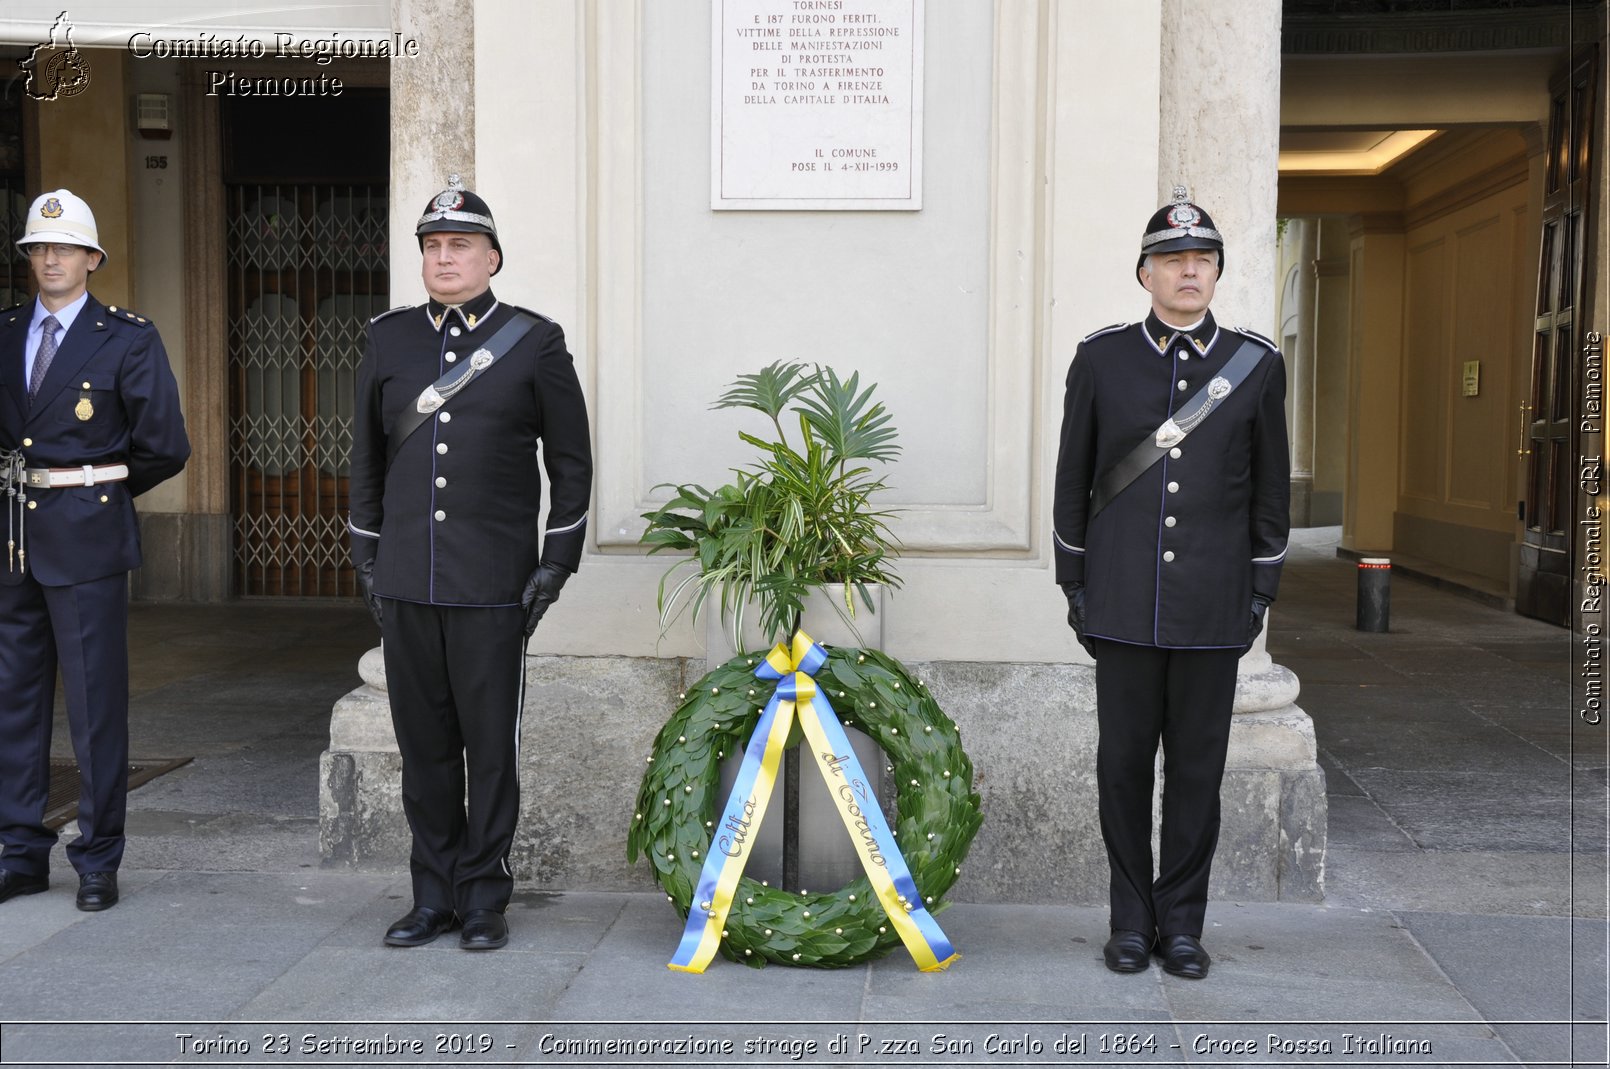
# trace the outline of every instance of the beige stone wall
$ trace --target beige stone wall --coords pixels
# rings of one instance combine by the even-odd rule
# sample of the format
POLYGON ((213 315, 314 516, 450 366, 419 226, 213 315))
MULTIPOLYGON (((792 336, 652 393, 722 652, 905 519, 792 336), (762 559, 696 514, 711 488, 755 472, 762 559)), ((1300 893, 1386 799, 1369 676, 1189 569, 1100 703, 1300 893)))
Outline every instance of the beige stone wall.
POLYGON ((95 214, 101 245, 109 256, 91 278, 91 288, 98 300, 113 306, 130 303, 131 233, 129 190, 126 170, 130 141, 124 56, 121 52, 97 50, 89 54, 89 81, 86 90, 76 95, 38 104, 40 188, 29 195, 65 187, 86 200, 95 214))
POLYGON ((1397 527, 1399 550, 1508 583, 1510 545, 1515 533, 1513 486, 1516 478, 1519 402, 1512 392, 1517 361, 1526 364, 1531 334, 1530 295, 1535 284, 1535 217, 1529 210, 1525 142, 1516 131, 1496 131, 1442 152, 1406 175, 1405 292, 1401 480, 1397 527), (1479 395, 1462 396, 1463 368, 1470 360, 1480 364, 1479 395))
MULTIPOLYGON (((667 414, 656 406, 684 383, 724 383, 732 370, 786 356, 869 367, 899 419, 909 449, 891 473, 901 493, 904 587, 891 598, 885 622, 886 648, 904 658, 1079 661, 1049 569, 1050 494, 1064 377, 1080 337, 1108 323, 1145 314, 1145 295, 1132 277, 1137 238, 1157 204, 1158 108, 1163 25, 1160 3, 1110 5, 997 2, 969 15, 989 30, 975 38, 980 116, 924 175, 932 198, 917 216, 877 212, 701 216, 687 204, 708 182, 708 5, 585 4, 570 0, 488 0, 475 6, 475 69, 502 73, 475 82, 476 165, 510 256, 498 290, 561 321, 589 394, 597 447, 593 533, 597 547, 565 594, 573 626, 538 633, 535 648, 547 653, 702 656, 702 635, 684 623, 660 638, 654 596, 666 559, 646 557, 635 542, 669 448, 687 455, 685 479, 720 477, 719 464, 742 461, 730 413, 706 414, 686 396, 667 414), (834 249, 859 250, 845 266, 858 272, 942 222, 930 240, 947 255, 968 256, 966 293, 943 283, 944 272, 901 271, 898 287, 843 286, 842 272, 817 272, 781 294, 748 277, 719 292, 706 292, 700 279, 666 276, 665 227, 704 228, 791 256, 790 234, 831 230, 834 249), (924 308, 949 300, 964 308, 971 328, 902 349, 859 330, 840 333, 819 347, 792 348, 790 325, 861 322, 895 300, 924 308), (729 318, 775 323, 777 346, 738 345, 729 318), (699 305, 676 322, 692 339, 660 336, 674 292, 697 295, 699 305), (670 77, 699 122, 666 115, 654 91, 670 77), (956 190, 963 160, 984 179, 968 184, 961 217, 941 195, 956 190), (669 215, 661 182, 679 182, 682 216, 669 215), (529 40, 552 42, 544 64, 526 63, 529 40), (947 406, 964 416, 949 436, 937 411, 947 406), (667 141, 667 123, 687 125, 687 136, 667 141)), ((1231 189, 1245 177, 1244 159, 1226 177, 1221 160, 1204 160, 1198 169, 1218 188, 1231 189)), ((699 241, 686 260, 723 269, 722 246, 699 241)), ((930 19, 930 57, 964 55, 930 19)), ((942 73, 929 69, 924 101, 946 101, 942 73)), ((959 133, 936 130, 944 108, 928 113, 930 146, 959 133)), ((1250 250, 1237 284, 1254 285, 1250 250)))
MULTIPOLYGON (((186 214, 193 206, 186 194, 187 177, 182 167, 183 140, 188 133, 177 119, 179 108, 179 67, 175 61, 125 61, 127 98, 144 91, 169 95, 176 128, 167 140, 147 139, 131 128, 127 134, 130 265, 132 275, 127 303, 157 324, 183 397, 187 386, 187 358, 181 281, 184 264, 182 245, 186 214)), ((182 513, 188 509, 187 479, 180 477, 169 480, 140 499, 140 513, 182 513)), ((203 444, 192 441, 193 450, 203 444)))

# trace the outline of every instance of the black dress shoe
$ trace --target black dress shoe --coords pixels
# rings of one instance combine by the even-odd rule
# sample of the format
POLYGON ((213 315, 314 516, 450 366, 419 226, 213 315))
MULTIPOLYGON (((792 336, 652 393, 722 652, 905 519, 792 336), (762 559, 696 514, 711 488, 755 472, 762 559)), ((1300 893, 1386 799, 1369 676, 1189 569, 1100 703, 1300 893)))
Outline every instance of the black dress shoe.
POLYGON ((1105 964, 1109 970, 1120 973, 1133 973, 1142 971, 1148 968, 1153 941, 1151 936, 1136 930, 1113 930, 1103 949, 1105 964))
POLYGON ((407 914, 392 924, 385 934, 384 943, 389 946, 412 947, 429 944, 454 925, 454 913, 450 910, 440 910, 427 907, 416 907, 407 914))
POLYGON ((1187 979, 1204 979, 1207 975, 1212 960, 1196 936, 1180 934, 1163 936, 1159 939, 1157 952, 1166 972, 1187 979))
POLYGON ((115 872, 93 872, 80 875, 80 884, 76 898, 77 908, 82 911, 91 912, 109 909, 117 904, 120 896, 115 872))
POLYGON ((467 950, 490 950, 504 947, 508 941, 508 928, 503 912, 492 909, 477 909, 466 912, 460 938, 460 947, 467 950))
POLYGON ((0 869, 0 903, 17 896, 41 893, 48 889, 48 877, 28 875, 9 870, 0 869))

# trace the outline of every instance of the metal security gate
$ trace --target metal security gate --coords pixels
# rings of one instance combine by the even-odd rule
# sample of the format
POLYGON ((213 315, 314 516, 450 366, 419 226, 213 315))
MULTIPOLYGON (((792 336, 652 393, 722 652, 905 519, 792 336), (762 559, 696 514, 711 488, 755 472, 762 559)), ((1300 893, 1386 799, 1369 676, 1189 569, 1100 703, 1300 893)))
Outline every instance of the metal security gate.
POLYGON ((388 204, 385 184, 226 183, 228 330, 230 357, 231 508, 234 519, 235 591, 243 595, 330 596, 355 594, 354 576, 348 562, 345 523, 350 465, 354 376, 362 355, 367 321, 388 307, 388 204))

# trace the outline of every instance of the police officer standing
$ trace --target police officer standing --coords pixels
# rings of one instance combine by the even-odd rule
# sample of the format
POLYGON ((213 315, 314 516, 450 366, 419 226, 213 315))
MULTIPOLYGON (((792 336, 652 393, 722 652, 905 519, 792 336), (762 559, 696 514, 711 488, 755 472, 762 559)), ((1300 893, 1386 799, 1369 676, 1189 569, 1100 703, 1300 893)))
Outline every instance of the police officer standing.
POLYGON ((0 313, 0 489, 6 504, 6 559, 0 577, 0 901, 46 890, 54 832, 44 826, 56 677, 60 668, 80 782, 77 836, 65 849, 79 875, 77 908, 91 912, 113 907, 119 899, 116 875, 124 852, 128 759, 128 572, 142 563, 134 498, 181 471, 190 453, 177 386, 155 325, 125 308, 104 306, 87 292, 88 276, 105 262, 93 213, 83 200, 63 188, 38 197, 30 207, 19 246, 27 253, 38 293, 35 301, 0 313))
POLYGON ((1208 309, 1224 265, 1224 240, 1206 213, 1176 186, 1174 200, 1151 217, 1141 240, 1137 277, 1152 299, 1145 322, 1108 327, 1082 340, 1068 374, 1054 498, 1055 577, 1069 599, 1069 623, 1096 663, 1099 738, 1097 768, 1100 820, 1110 868, 1110 935, 1103 958, 1113 972, 1141 972, 1155 950, 1167 972, 1194 980, 1206 977, 1211 959, 1201 944, 1210 870, 1219 830, 1219 790, 1226 757, 1238 661, 1261 631, 1267 605, 1275 598, 1289 531, 1289 475, 1283 359, 1272 343, 1257 334, 1220 327, 1208 309), (1151 851, 1154 758, 1162 741, 1164 781, 1158 866, 1151 851))
POLYGON ((460 945, 471 950, 495 949, 508 943, 504 912, 514 887, 508 860, 518 816, 520 722, 526 641, 581 560, 591 482, 590 438, 583 395, 560 326, 543 316, 498 301, 489 285, 503 261, 491 209, 453 175, 448 188, 432 198, 416 226, 428 303, 386 312, 372 321, 357 378, 349 524, 351 552, 366 602, 380 626, 393 722, 402 759, 402 805, 412 833, 413 909, 389 928, 383 940, 390 946, 422 946, 461 922, 460 945), (551 498, 546 527, 539 539, 542 474, 538 462, 538 440, 551 498))

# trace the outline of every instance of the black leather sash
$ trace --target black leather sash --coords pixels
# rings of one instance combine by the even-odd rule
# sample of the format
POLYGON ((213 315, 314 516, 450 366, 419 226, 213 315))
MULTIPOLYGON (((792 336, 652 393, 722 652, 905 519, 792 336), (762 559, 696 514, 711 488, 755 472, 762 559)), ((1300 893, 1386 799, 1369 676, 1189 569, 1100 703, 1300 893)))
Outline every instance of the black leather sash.
POLYGON ((1126 487, 1163 457, 1192 431, 1242 383, 1268 349, 1262 344, 1250 340, 1245 342, 1208 384, 1197 391, 1178 412, 1099 477, 1092 492, 1087 524, 1126 487), (1171 427, 1172 434, 1164 434, 1171 427))
POLYGON ((476 349, 463 367, 452 369, 422 391, 413 404, 404 410, 387 436, 387 463, 389 467, 404 441, 452 398, 487 370, 525 336, 536 323, 535 317, 517 310, 512 317, 482 346, 476 349))

